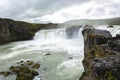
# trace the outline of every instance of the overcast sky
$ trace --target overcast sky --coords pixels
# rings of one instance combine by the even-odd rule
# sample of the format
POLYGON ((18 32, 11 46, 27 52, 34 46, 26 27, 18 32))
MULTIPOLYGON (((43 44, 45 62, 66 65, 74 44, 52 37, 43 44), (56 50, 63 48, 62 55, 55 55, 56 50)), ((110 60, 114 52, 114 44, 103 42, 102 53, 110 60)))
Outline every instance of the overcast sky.
POLYGON ((69 20, 78 19, 100 19, 107 18, 120 17, 120 0, 1 0, 0 3, 0 17, 3 18, 10 18, 12 19, 25 21, 32 22, 47 22, 45 21, 52 22, 64 22, 69 20))

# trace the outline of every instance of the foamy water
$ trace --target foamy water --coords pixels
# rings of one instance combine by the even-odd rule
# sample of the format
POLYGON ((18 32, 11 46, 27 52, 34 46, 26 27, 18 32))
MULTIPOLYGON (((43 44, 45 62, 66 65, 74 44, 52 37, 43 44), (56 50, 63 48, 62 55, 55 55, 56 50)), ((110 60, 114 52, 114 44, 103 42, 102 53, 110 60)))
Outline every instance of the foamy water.
MULTIPOLYGON (((13 65, 22 60, 33 60, 41 64, 41 68, 37 71, 41 74, 38 76, 36 76, 34 80, 79 80, 80 75, 81 75, 84 70, 82 64, 82 60, 84 57, 84 47, 82 33, 81 34, 82 28, 80 28, 78 33, 77 36, 77 37, 71 39, 67 39, 66 34, 66 28, 60 28, 58 29, 42 30, 36 33, 36 34, 33 40, 29 41, 15 42, 0 46, 0 71, 2 71, 6 70, 12 65, 13 65), (48 53, 50 53, 50 55, 46 56, 44 55, 48 53)), ((110 31, 113 35, 114 36, 118 33, 120 33, 120 29, 119 27, 111 28, 106 28, 106 26, 99 26, 96 28, 110 31)), ((15 75, 4 78, 3 76, 0 76, 0 80, 15 80, 16 76, 15 75)))

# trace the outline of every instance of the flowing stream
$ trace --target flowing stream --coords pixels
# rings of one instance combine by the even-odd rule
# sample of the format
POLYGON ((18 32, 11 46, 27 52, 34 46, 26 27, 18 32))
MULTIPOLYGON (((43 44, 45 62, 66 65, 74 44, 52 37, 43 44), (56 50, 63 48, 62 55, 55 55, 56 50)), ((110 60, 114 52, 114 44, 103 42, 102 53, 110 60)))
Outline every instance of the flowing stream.
MULTIPOLYGON (((76 34, 76 30, 70 30, 72 34, 69 34, 73 37, 69 38, 68 37, 66 32, 66 28, 53 29, 47 30, 42 30, 36 33, 33 40, 29 41, 13 42, 5 45, 1 45, 0 48, 0 71, 3 71, 8 70, 9 67, 16 64, 18 62, 22 60, 32 60, 36 62, 40 63, 41 67, 38 71, 40 74, 39 76, 35 77, 35 79, 33 80, 79 80, 80 75, 81 75, 84 70, 82 64, 82 60, 84 57, 84 51, 83 46, 84 48, 82 33, 81 34, 82 28, 83 27, 79 28, 78 32, 76 34), (47 53, 51 54, 46 56, 45 54, 49 54, 47 53), (74 36, 74 32, 76 35, 78 36, 74 36)), ((14 75, 7 77, 0 76, 0 80, 15 80, 16 76, 14 75)), ((105 27, 104 28, 98 27, 99 29, 103 29, 111 31, 115 36, 117 30, 120 29, 119 27, 114 29, 109 29, 105 27)), ((118 31, 117 33, 119 33, 118 31)))

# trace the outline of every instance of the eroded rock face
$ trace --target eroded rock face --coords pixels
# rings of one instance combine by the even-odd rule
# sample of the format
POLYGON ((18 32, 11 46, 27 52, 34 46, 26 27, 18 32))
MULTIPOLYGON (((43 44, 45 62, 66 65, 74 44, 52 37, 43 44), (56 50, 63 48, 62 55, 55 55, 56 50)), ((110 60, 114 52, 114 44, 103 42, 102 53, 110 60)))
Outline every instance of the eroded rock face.
POLYGON ((17 41, 28 40, 32 39, 35 33, 41 29, 47 29, 56 28, 57 24, 35 24, 18 21, 16 21, 9 19, 4 19, 0 18, 0 44, 4 44, 10 42, 17 41))
POLYGON ((83 64, 85 71, 80 79, 81 80, 120 80, 120 64, 119 66, 120 62, 120 38, 116 36, 117 37, 112 37, 110 33, 110 32, 104 30, 100 30, 89 27, 88 27, 83 30, 84 42, 85 46, 84 47, 85 57, 83 61, 83 64))
POLYGON ((32 61, 29 61, 29 60, 25 62, 23 61, 19 62, 17 66, 11 66, 8 71, 4 71, 0 72, 0 75, 4 75, 6 77, 14 74, 17 75, 16 80, 33 80, 35 76, 39 75, 39 73, 35 70, 40 68, 40 64, 36 63, 32 61))

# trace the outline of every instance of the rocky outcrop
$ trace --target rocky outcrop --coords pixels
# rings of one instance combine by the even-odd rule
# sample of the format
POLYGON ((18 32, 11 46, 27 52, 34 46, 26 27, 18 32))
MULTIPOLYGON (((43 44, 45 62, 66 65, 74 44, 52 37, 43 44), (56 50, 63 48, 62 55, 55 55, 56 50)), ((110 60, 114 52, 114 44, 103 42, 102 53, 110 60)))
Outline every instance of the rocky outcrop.
POLYGON ((41 29, 45 29, 56 28, 57 24, 50 24, 52 23, 48 24, 36 24, 24 22, 11 20, 9 19, 1 19, 0 17, 0 44, 5 44, 6 43, 15 41, 28 40, 32 39, 34 35, 37 31, 41 29))
POLYGON ((83 74, 79 80, 120 80, 120 75, 119 77, 120 73, 120 37, 118 34, 116 37, 112 37, 109 31, 94 29, 95 28, 91 28, 91 26, 88 26, 83 29, 82 33, 84 37, 84 58, 83 62, 84 70, 85 70, 83 74))
POLYGON ((22 61, 18 63, 19 64, 15 66, 11 66, 8 71, 4 71, 0 72, 0 75, 4 75, 6 77, 14 74, 17 75, 16 80, 33 80, 35 76, 39 75, 39 73, 34 69, 39 69, 40 68, 40 64, 36 63, 32 61, 31 61, 27 60, 29 61, 24 62, 26 61, 22 61))

